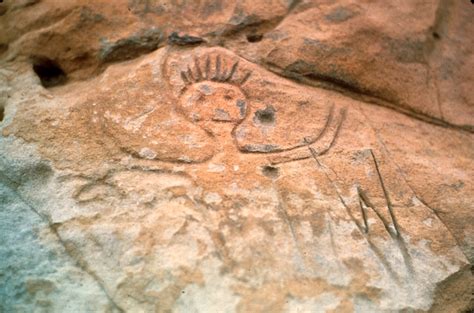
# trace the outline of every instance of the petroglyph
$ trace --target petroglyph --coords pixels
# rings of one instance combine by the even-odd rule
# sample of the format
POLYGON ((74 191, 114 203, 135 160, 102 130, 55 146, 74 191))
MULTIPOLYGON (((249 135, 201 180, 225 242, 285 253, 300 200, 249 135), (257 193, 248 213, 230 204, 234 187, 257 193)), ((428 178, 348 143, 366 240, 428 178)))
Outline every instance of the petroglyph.
MULTIPOLYGON (((246 83, 253 77, 252 72, 263 72, 261 69, 221 49, 203 49, 184 55, 170 52, 162 65, 161 71, 167 78, 170 92, 159 94, 166 103, 160 103, 152 94, 139 97, 134 88, 119 91, 115 96, 122 99, 112 104, 113 98, 109 99, 98 108, 104 131, 115 139, 122 149, 139 158, 145 159, 185 163, 201 163, 209 160, 232 142, 235 152, 226 151, 226 153, 267 153, 276 154, 270 161, 276 164, 302 158, 309 158, 308 150, 304 148, 307 144, 313 145, 322 154, 326 153, 334 143, 345 117, 345 110, 334 105, 311 103, 311 98, 299 102, 311 104, 296 107, 283 96, 272 98, 272 104, 266 104, 267 98, 262 98, 254 88, 246 88, 246 83), (287 133, 283 141, 279 139, 281 133, 287 133), (139 98, 143 99, 140 103, 134 104, 134 100, 139 98), (295 127, 287 129, 289 123, 295 127)), ((260 74, 255 80, 264 84, 260 74)))
MULTIPOLYGON (((169 98, 170 105, 161 107, 153 99, 135 111, 128 101, 103 113, 108 132, 117 138, 121 134, 136 134, 142 144, 138 146, 134 140, 126 142, 135 146, 123 148, 139 158, 193 164, 203 163, 220 154, 219 162, 223 173, 229 168, 242 168, 237 164, 229 164, 231 154, 239 154, 245 157, 262 155, 259 161, 261 167, 275 168, 288 163, 310 159, 318 160, 329 153, 337 141, 347 117, 347 108, 343 105, 313 101, 288 101, 284 96, 272 95, 271 104, 255 90, 246 86, 253 76, 252 86, 262 81, 259 68, 222 49, 209 49, 203 48, 187 53, 170 52, 162 64, 162 70, 173 93, 162 95, 169 98), (272 134, 292 124, 286 123, 297 110, 306 110, 294 128, 283 129, 287 134, 281 141, 272 139, 272 134), (299 129, 312 129, 313 133, 305 133, 299 129), (122 124, 120 131, 116 131, 116 124, 122 124), (313 128, 304 128, 306 124, 311 124, 313 128)), ((398 237, 400 233, 394 210, 374 153, 369 148, 370 159, 365 160, 378 180, 378 187, 385 197, 384 211, 372 201, 371 180, 367 176, 367 172, 360 172, 360 176, 356 177, 356 192, 349 201, 345 201, 341 193, 340 197, 353 221, 363 233, 370 233, 371 227, 368 216, 375 216, 391 236, 398 237)), ((328 173, 331 182, 337 190, 346 178, 328 173)), ((212 166, 205 166, 206 173, 216 172, 212 166)), ((265 173, 266 177, 274 179, 278 176, 265 173)), ((127 96, 129 102, 133 97, 127 96)))
MULTIPOLYGON (((229 206, 241 208, 241 199, 226 195, 223 187, 244 176, 259 175, 277 194, 279 199, 272 213, 284 218, 299 258, 305 262, 305 266, 314 267, 314 262, 305 256, 300 221, 294 214, 294 209, 286 191, 278 185, 289 181, 288 170, 297 168, 297 176, 305 175, 305 179, 314 179, 315 188, 331 189, 343 210, 333 203, 328 211, 331 220, 321 221, 321 208, 312 200, 307 200, 315 217, 307 221, 312 225, 324 222, 331 235, 332 254, 340 255, 341 242, 349 240, 336 223, 347 220, 361 239, 363 243, 391 279, 397 284, 413 272, 413 260, 406 241, 413 229, 411 215, 413 193, 393 183, 401 178, 376 147, 364 148, 367 133, 361 135, 361 143, 347 142, 345 130, 354 129, 354 113, 343 103, 328 101, 309 95, 295 93, 296 86, 285 86, 281 79, 271 78, 259 67, 220 48, 197 48, 189 51, 170 50, 158 66, 165 79, 164 83, 143 95, 143 89, 118 90, 112 98, 93 107, 94 116, 98 117, 104 132, 114 139, 121 149, 138 159, 182 164, 182 171, 193 174, 197 185, 202 185, 205 191, 192 201, 215 211, 229 206), (403 266, 384 256, 386 243, 403 266), (315 172, 309 174, 313 159, 316 163, 315 172), (390 179, 387 183, 386 170, 390 179)), ((114 196, 114 191, 105 184, 92 188, 86 186, 76 200, 83 205, 114 196)), ((145 192, 142 201, 146 206, 155 206, 154 197, 145 192)), ((437 220, 428 210, 422 219, 437 220)), ((170 192, 182 195, 182 191, 172 188, 170 192)), ((222 249, 230 249, 224 241, 222 249)), ((223 235, 222 240, 234 240, 223 235)), ((230 212, 229 219, 235 218, 230 212)))
POLYGON ((340 109, 334 114, 334 106, 333 106, 323 129, 317 136, 304 138, 304 143, 299 146, 289 149, 283 153, 274 156, 270 156, 268 159, 270 163, 274 165, 278 164, 307 159, 312 157, 314 155, 318 156, 326 154, 334 144, 346 116, 346 109, 340 109))
POLYGON ((247 110, 247 100, 245 95, 239 87, 247 81, 251 74, 249 71, 239 76, 238 65, 238 61, 234 61, 231 65, 218 54, 213 59, 211 55, 207 55, 201 67, 199 59, 195 56, 193 67, 189 64, 186 71, 181 71, 181 78, 185 84, 178 102, 178 108, 187 119, 205 128, 209 122, 228 122, 236 124, 243 120, 246 116, 247 110))
MULTIPOLYGON (((136 64, 135 70, 104 75, 94 94, 71 110, 70 119, 56 125, 61 129, 74 124, 71 147, 85 147, 83 159, 98 158, 97 172, 77 176, 61 183, 71 186, 71 199, 76 207, 67 216, 72 220, 58 232, 75 245, 112 294, 125 295, 135 283, 125 280, 117 288, 104 269, 114 265, 115 259, 135 251, 143 269, 159 267, 170 277, 169 285, 184 275, 172 273, 183 264, 187 267, 201 269, 201 261, 218 260, 225 271, 225 277, 254 284, 304 277, 320 277, 329 286, 344 286, 350 299, 352 290, 359 290, 361 273, 388 291, 410 292, 416 284, 427 279, 422 263, 442 274, 443 260, 433 258, 429 248, 417 249, 427 237, 442 248, 451 249, 452 237, 439 235, 439 229, 444 229, 437 216, 406 187, 400 173, 380 147, 357 106, 343 97, 319 90, 302 89, 299 85, 272 74, 222 48, 178 48, 174 46, 136 64), (82 228, 83 221, 111 231, 120 243, 136 237, 117 252, 103 242, 99 251, 89 238, 104 238, 94 227, 82 228), (77 227, 77 238, 65 228, 77 227), (143 251, 132 249, 144 246, 143 251), (277 268, 286 268, 282 274, 277 268)), ((133 273, 130 279, 162 281, 162 276, 147 271, 133 273)), ((135 267, 135 256, 120 261, 135 267)), ((147 287, 139 287, 134 295, 138 299, 147 287)), ((119 295, 115 300, 126 308, 119 295)), ((423 289, 412 296, 419 299, 423 289)))
POLYGON ((474 194, 472 114, 471 96, 472 41, 466 34, 474 20, 460 1, 370 1, 370 6, 339 1, 128 0, 118 1, 54 1, 22 0, 0 2, 0 18, 6 32, 0 43, 0 246, 0 312, 253 312, 465 312, 470 298, 471 268, 462 252, 472 261, 470 219, 474 194), (44 84, 44 77, 57 75, 59 66, 67 80, 66 84, 44 84), (37 57, 50 59, 55 65, 38 71, 37 57), (102 43, 115 43, 107 51, 102 43), (48 176, 37 170, 47 166, 48 176))

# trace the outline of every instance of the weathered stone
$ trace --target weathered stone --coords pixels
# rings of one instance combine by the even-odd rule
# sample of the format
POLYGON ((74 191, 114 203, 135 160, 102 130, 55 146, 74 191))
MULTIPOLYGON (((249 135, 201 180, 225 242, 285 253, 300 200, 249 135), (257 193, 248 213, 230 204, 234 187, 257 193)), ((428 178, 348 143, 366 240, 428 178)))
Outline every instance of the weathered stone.
POLYGON ((474 14, 468 3, 413 1, 397 5, 380 1, 364 4, 347 1, 123 1, 41 1, 2 2, 0 43, 7 47, 0 57, 0 239, 0 312, 428 312, 464 312, 472 309, 472 293, 474 170, 474 144, 470 63, 474 47, 467 33, 474 14))

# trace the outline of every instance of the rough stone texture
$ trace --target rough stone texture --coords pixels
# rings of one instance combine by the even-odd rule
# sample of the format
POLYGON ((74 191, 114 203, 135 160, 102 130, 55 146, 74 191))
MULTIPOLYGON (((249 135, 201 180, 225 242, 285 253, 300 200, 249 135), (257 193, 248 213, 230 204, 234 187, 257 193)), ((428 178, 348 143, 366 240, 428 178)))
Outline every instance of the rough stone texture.
POLYGON ((386 1, 101 1, 9 1, 0 4, 0 312, 466 312, 473 309, 472 296, 474 169, 473 36, 474 7, 467 1, 413 1, 394 4, 386 1))

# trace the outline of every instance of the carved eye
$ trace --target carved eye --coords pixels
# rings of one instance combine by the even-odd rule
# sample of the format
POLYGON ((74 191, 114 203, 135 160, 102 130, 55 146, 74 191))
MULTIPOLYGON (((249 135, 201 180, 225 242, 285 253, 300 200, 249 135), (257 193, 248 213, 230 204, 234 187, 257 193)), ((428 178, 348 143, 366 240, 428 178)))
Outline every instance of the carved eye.
POLYGON ((194 59, 194 64, 188 67, 187 71, 181 71, 181 77, 186 86, 183 91, 179 103, 180 109, 187 118, 194 122, 226 122, 237 123, 245 118, 247 111, 247 102, 246 97, 240 87, 247 81, 251 74, 250 72, 242 73, 238 70, 238 62, 225 61, 218 55, 214 58, 208 55, 203 63, 197 58, 194 59))

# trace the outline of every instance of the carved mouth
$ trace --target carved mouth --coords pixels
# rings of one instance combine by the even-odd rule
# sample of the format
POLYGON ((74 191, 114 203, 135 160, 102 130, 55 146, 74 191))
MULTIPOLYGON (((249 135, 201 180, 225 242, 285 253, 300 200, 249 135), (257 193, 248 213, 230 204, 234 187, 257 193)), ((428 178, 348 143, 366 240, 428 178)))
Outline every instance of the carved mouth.
POLYGON ((224 122, 232 122, 231 116, 230 115, 226 110, 219 108, 218 108, 214 110, 214 116, 212 119, 213 121, 224 122))

